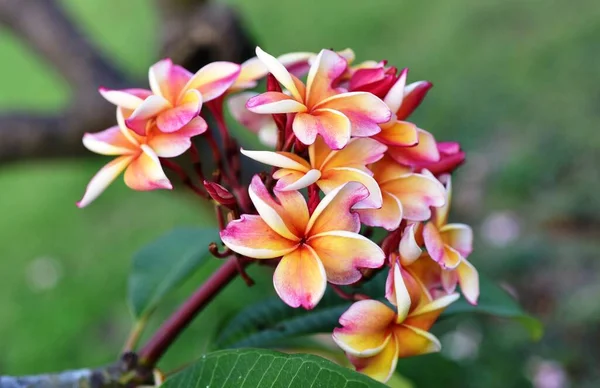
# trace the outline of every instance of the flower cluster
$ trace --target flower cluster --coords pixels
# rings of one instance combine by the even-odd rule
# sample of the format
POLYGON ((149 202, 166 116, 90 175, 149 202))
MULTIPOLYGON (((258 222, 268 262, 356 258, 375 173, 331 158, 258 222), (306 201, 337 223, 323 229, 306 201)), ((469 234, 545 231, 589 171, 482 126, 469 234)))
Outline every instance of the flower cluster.
POLYGON ((228 155, 208 182, 199 168, 205 197, 213 200, 222 223, 220 236, 229 253, 245 260, 266 260, 274 266, 274 289, 288 306, 312 309, 320 302, 329 285, 339 291, 339 286, 358 287, 380 271, 387 271, 387 283, 380 295, 359 298, 341 317, 332 336, 358 371, 385 382, 394 370, 398 358, 439 351, 440 343, 429 331, 443 309, 458 299, 457 284, 468 302, 476 305, 479 292, 478 272, 467 259, 472 249, 472 231, 466 224, 448 223, 452 172, 466 157, 456 142, 438 142, 431 133, 406 120, 421 103, 433 84, 423 81, 407 84, 408 70, 388 66, 386 61, 356 63, 352 50, 286 54, 276 58, 257 47, 257 56, 240 65, 227 62, 211 63, 193 74, 165 59, 150 67, 150 90, 130 89, 117 91, 101 89, 102 96, 117 106, 117 126, 96 134, 85 134, 84 145, 96 153, 119 156, 93 178, 79 206, 87 206, 124 169, 126 185, 137 190, 172 188, 160 165, 194 147, 190 138, 204 133, 216 158, 221 156, 200 109, 205 101, 216 121, 228 155), (222 113, 223 103, 238 122, 256 134, 270 150, 233 149, 222 113), (255 175, 247 186, 240 183, 240 159, 244 156, 269 166, 269 172, 255 175), (369 237, 377 227, 386 236, 376 243, 369 237), (267 90, 262 93, 251 91, 264 78, 267 90), (226 211, 230 222, 225 226, 221 211, 226 211))

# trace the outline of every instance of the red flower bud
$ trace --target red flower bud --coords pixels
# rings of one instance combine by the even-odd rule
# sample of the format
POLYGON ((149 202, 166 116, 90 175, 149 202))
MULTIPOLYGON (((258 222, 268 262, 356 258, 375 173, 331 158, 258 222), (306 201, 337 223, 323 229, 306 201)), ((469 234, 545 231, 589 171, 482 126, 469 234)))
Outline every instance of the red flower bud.
POLYGON ((214 182, 206 181, 206 179, 203 183, 210 197, 218 203, 229 208, 231 208, 236 204, 236 200, 234 196, 224 187, 214 182))

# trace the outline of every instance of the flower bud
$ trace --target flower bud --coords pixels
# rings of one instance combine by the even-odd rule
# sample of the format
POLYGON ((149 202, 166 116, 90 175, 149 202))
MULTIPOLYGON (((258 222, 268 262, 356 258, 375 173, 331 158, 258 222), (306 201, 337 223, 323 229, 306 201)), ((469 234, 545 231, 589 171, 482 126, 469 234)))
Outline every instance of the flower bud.
POLYGON ((204 181, 203 184, 211 198, 221 205, 231 208, 236 204, 236 200, 234 196, 224 187, 214 182, 204 181))

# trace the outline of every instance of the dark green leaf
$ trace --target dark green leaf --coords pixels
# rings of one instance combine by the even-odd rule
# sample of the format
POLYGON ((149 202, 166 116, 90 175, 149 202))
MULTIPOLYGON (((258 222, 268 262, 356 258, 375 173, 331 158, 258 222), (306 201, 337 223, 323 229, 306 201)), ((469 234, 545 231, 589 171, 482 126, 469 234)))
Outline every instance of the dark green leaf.
POLYGON ((354 371, 317 356, 305 354, 288 354, 262 349, 238 349, 218 351, 204 356, 192 365, 167 380, 161 387, 170 388, 211 387, 259 388, 263 387, 276 388, 295 388, 325 387, 354 388, 382 387, 386 386, 354 371))
POLYGON ((138 320, 151 313, 163 297, 177 286, 208 259, 208 244, 218 238, 217 230, 213 228, 180 228, 170 231, 136 253, 133 258, 132 270, 129 277, 128 286, 128 299, 133 313, 138 320))

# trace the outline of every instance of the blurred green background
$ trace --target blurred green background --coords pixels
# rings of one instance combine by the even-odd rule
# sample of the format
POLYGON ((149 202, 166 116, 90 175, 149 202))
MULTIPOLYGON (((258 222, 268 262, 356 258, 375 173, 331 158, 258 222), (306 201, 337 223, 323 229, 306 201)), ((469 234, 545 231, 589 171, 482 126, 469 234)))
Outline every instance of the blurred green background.
MULTIPOLYGON (((545 338, 533 344, 518 324, 478 317, 464 318, 444 324, 439 333, 446 347, 441 356, 428 356, 400 362, 400 372, 420 386, 475 387, 596 387, 600 385, 600 259, 600 46, 600 8, 596 0, 485 0, 470 0, 414 2, 391 0, 352 2, 337 0, 307 0, 300 2, 229 0, 241 11, 248 30, 262 47, 273 53, 352 47, 360 59, 388 59, 392 65, 410 68, 409 79, 429 79, 435 86, 412 120, 434 133, 439 140, 459 140, 467 152, 467 163, 455 175, 453 220, 471 223, 477 235, 473 264, 510 289, 526 308, 546 324, 545 338)), ((120 180, 90 207, 80 211, 75 206, 91 176, 105 161, 90 155, 89 159, 20 162, 0 166, 0 347, 0 374, 23 374, 110 363, 117 355, 131 323, 124 299, 130 257, 139 247, 174 226, 202 224, 207 211, 183 193, 133 193, 120 180)), ((94 43, 128 73, 143 77, 149 65, 158 59, 156 41, 161 18, 151 2, 140 0, 63 0, 62 4, 94 43)), ((6 110, 26 108, 38 112, 57 110, 69 103, 69 88, 54 71, 7 31, 0 29, 0 109, 6 110)), ((270 288, 269 279, 253 271, 266 285, 247 291, 240 281, 230 288, 192 325, 162 364, 172 367, 204 351, 207 337, 219 325, 223 312, 230 313, 270 288)), ((210 267, 195 276, 161 308, 157 317, 164 316, 210 271, 210 267)))

